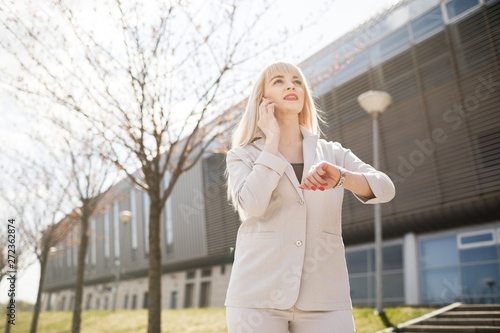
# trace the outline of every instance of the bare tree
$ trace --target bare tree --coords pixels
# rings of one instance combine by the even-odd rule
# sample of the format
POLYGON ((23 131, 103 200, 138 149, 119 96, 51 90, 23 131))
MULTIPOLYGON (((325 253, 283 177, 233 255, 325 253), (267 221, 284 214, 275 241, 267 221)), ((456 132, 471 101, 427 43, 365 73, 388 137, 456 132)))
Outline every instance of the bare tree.
MULTIPOLYGON (((0 46, 9 55, 8 62, 16 68, 15 74, 2 80, 6 87, 34 106, 51 105, 53 109, 84 115, 92 124, 92 134, 102 140, 101 155, 111 161, 138 186, 148 193, 150 199, 149 216, 149 295, 148 332, 159 333, 161 329, 161 279, 160 216, 179 176, 193 167, 207 150, 218 146, 220 137, 233 125, 236 114, 231 107, 241 100, 249 84, 248 65, 250 61, 269 59, 269 50, 278 50, 281 57, 285 55, 278 47, 290 36, 304 28, 298 26, 296 31, 282 31, 270 37, 268 27, 263 19, 269 12, 270 5, 265 1, 231 1, 217 0, 193 2, 183 0, 138 2, 117 0, 95 3, 63 1, 44 2, 33 10, 13 1, 2 0, 0 12, 3 32, 7 38, 0 39, 0 46), (31 10, 33 14, 26 16, 25 12, 31 10)), ((79 332, 79 326, 74 321, 73 332, 79 332)), ((82 211, 82 221, 89 213, 82 211)))
POLYGON ((42 128, 50 128, 50 134, 45 131, 34 131, 27 134, 37 154, 33 157, 19 151, 11 152, 15 161, 10 178, 12 186, 4 196, 16 209, 20 217, 24 238, 36 255, 41 267, 40 281, 31 328, 32 333, 36 332, 41 303, 41 294, 44 283, 46 265, 50 249, 66 238, 71 229, 79 234, 78 249, 78 258, 73 319, 73 331, 79 331, 81 323, 81 314, 85 268, 85 257, 87 253, 89 234, 89 220, 104 194, 118 179, 116 169, 110 161, 102 159, 102 152, 99 147, 99 142, 92 134, 87 119, 71 119, 51 118, 48 113, 43 117, 39 117, 38 122, 42 128))
POLYGON ((88 141, 83 141, 78 150, 73 150, 77 144, 68 142, 68 153, 70 157, 70 164, 72 177, 75 181, 76 196, 80 204, 78 211, 80 223, 80 234, 77 269, 77 277, 75 285, 75 296, 72 325, 72 332, 79 332, 81 324, 81 316, 83 297, 83 291, 85 275, 85 258, 87 254, 89 239, 89 229, 90 219, 103 196, 117 178, 110 175, 112 166, 108 160, 104 160, 97 154, 100 150, 88 141))
POLYGON ((68 184, 68 195, 72 200, 74 209, 71 214, 71 221, 78 223, 77 231, 79 236, 76 280, 74 289, 75 293, 72 326, 72 332, 79 332, 81 325, 81 317, 85 276, 85 258, 88 252, 90 219, 106 193, 115 183, 118 179, 118 173, 111 160, 103 158, 102 141, 93 135, 89 121, 80 115, 75 119, 65 120, 53 117, 49 119, 58 131, 59 146, 56 150, 51 152, 52 164, 58 163, 59 167, 55 169, 66 177, 68 184))
POLYGON ((57 223, 64 215, 63 211, 68 195, 65 188, 65 184, 61 184, 58 176, 27 156, 17 156, 13 158, 3 154, 3 159, 16 167, 11 169, 2 164, 3 177, 8 178, 8 185, 1 188, 0 195, 9 205, 15 209, 15 214, 18 242, 15 255, 17 261, 23 264, 17 266, 17 271, 21 271, 25 267, 33 263, 26 260, 21 260, 20 256, 25 256, 34 253, 36 258, 40 265, 40 275, 36 301, 33 314, 30 332, 36 332, 41 304, 41 296, 49 249, 66 236, 66 229, 61 227, 68 224, 57 223))

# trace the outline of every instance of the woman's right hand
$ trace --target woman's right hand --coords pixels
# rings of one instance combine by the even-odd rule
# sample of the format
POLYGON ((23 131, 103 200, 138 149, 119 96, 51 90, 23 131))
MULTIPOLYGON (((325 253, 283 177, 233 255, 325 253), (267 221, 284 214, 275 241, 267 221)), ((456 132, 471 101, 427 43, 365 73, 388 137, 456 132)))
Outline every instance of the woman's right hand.
POLYGON ((278 123, 274 114, 275 110, 275 104, 272 100, 267 98, 263 98, 263 100, 259 107, 259 119, 257 125, 263 132, 266 136, 266 139, 279 140, 280 132, 280 128, 278 123))

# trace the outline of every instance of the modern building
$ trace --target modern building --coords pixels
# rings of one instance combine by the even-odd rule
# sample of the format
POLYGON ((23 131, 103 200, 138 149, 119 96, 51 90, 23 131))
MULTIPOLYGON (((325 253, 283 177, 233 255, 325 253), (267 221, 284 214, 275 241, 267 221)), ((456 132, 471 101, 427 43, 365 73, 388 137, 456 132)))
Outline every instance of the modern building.
MULTIPOLYGON (((396 184, 396 199, 382 206, 384 243, 383 253, 384 304, 441 304, 459 301, 470 303, 500 303, 500 1, 489 0, 404 0, 353 30, 303 62, 301 66, 313 89, 325 120, 323 131, 327 139, 340 142, 369 164, 372 160, 371 117, 357 104, 357 96, 368 90, 385 90, 393 96, 393 103, 380 118, 381 169, 390 175, 396 184)), ((211 154, 181 178, 163 214, 163 308, 222 306, 231 269, 232 253, 239 221, 226 199, 224 154, 211 154)), ((92 239, 88 256, 84 309, 141 308, 147 306, 147 196, 125 181, 113 189, 92 221, 92 239), (125 225, 119 222, 119 212, 130 209, 132 221, 125 225)), ((362 205, 346 192, 343 215, 343 231, 353 304, 373 305, 375 296, 373 207, 362 205)), ((71 307, 72 289, 76 272, 76 247, 73 239, 75 232, 51 256, 44 287, 45 309, 67 310, 71 307)))

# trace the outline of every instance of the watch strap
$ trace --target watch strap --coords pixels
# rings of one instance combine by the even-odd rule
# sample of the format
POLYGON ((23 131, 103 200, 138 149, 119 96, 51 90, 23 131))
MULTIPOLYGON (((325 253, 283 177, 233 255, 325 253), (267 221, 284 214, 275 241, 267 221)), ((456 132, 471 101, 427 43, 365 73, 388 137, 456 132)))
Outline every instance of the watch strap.
POLYGON ((345 181, 346 175, 346 170, 344 168, 340 167, 339 166, 340 178, 335 188, 342 187, 345 181))

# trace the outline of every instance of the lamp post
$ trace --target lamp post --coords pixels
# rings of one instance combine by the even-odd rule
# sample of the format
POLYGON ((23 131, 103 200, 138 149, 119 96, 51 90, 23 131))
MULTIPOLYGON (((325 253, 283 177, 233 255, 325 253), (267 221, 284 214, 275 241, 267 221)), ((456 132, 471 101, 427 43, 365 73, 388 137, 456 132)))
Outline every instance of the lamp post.
MULTIPOLYGON (((391 95, 383 91, 374 91, 370 90, 358 96, 358 102, 363 109, 372 116, 373 136, 373 167, 378 170, 379 168, 379 137, 378 118, 381 113, 385 111, 392 101, 391 95)), ((381 315, 383 314, 383 295, 382 272, 382 225, 381 208, 380 204, 374 204, 374 211, 375 242, 376 274, 376 314, 381 315)))
MULTIPOLYGON (((114 273, 115 277, 114 286, 112 287, 113 295, 113 301, 112 310, 115 311, 117 306, 117 300, 118 290, 121 278, 121 263, 120 259, 116 258, 114 261, 114 273)), ((119 221, 125 225, 131 222, 132 218, 132 213, 127 210, 123 210, 125 211, 120 211, 119 216, 119 221)))

